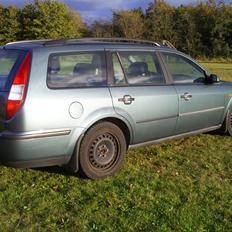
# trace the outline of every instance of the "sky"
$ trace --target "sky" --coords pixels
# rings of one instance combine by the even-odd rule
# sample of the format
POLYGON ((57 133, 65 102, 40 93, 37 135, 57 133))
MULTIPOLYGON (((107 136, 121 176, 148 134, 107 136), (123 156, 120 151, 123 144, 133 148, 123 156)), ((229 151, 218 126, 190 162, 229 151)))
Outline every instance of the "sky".
MULTIPOLYGON (((96 20, 105 20, 110 19, 112 15, 112 11, 116 10, 129 9, 141 7, 143 9, 147 9, 148 5, 153 0, 58 0, 61 2, 65 2, 71 9, 76 10, 80 13, 84 21, 85 22, 89 24, 90 23, 94 22, 96 20)), ((33 2, 33 0, 0 0, 0 4, 5 5, 3 6, 15 5, 19 7, 21 7, 27 2, 33 2)), ((170 4, 174 5, 189 4, 193 4, 197 2, 199 2, 199 0, 165 0, 170 4)), ((229 2, 232 1, 232 0, 229 0, 229 2)))

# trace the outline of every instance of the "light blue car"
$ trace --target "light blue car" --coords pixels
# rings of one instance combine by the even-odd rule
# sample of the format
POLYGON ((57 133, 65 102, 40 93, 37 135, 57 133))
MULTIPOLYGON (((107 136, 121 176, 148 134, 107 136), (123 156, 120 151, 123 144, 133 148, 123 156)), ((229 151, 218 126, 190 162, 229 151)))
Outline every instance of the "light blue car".
POLYGON ((158 143, 172 139, 180 138, 194 134, 216 130, 232 133, 232 120, 231 107, 232 87, 231 83, 220 81, 217 76, 208 72, 188 56, 174 49, 160 44, 147 41, 107 38, 90 38, 86 39, 69 39, 15 42, 0 47, 0 159, 3 164, 16 167, 36 167, 56 165, 64 166, 75 173, 80 169, 90 178, 95 179, 103 178, 116 172, 122 163, 128 148, 158 143))

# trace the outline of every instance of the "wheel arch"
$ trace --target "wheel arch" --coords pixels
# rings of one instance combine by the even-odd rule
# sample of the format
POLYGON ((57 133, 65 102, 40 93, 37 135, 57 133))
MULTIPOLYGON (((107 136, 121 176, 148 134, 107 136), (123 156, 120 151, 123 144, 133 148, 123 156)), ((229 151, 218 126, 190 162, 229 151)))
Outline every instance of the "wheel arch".
POLYGON ((120 128, 125 136, 127 146, 127 150, 128 149, 133 140, 133 132, 132 128, 129 123, 124 119, 116 117, 112 116, 114 117, 104 117, 93 122, 87 127, 79 137, 76 142, 75 148, 72 155, 71 160, 70 158, 69 163, 64 166, 65 168, 66 169, 70 171, 75 173, 76 172, 79 170, 79 152, 80 146, 85 134, 95 125, 101 122, 109 122, 114 124, 120 128))
POLYGON ((225 100, 226 104, 225 102, 225 108, 224 113, 222 117, 222 126, 219 130, 220 132, 225 133, 226 133, 228 129, 227 125, 228 115, 230 110, 231 112, 232 106, 232 97, 227 97, 225 100))
POLYGON ((123 120, 113 117, 109 117, 105 118, 99 121, 105 121, 110 122, 118 126, 122 131, 125 136, 127 147, 127 149, 132 141, 132 135, 130 130, 128 126, 123 120))

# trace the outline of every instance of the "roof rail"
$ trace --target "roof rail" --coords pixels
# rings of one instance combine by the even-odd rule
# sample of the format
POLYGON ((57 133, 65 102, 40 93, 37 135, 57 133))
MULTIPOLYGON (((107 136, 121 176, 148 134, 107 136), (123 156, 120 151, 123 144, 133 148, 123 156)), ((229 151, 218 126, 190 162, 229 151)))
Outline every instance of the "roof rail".
POLYGON ((56 39, 44 42, 44 46, 64 45, 67 44, 71 44, 77 42, 92 42, 96 41, 109 42, 120 42, 125 43, 123 42, 133 43, 144 44, 148 44, 160 47, 163 46, 156 42, 146 40, 134 39, 123 38, 113 37, 83 37, 85 38, 69 39, 56 39))
POLYGON ((162 45, 170 48, 176 49, 174 45, 169 41, 167 40, 163 40, 162 43, 162 45))
POLYGON ((52 41, 54 39, 42 39, 40 40, 25 40, 19 41, 9 42, 5 45, 10 45, 24 43, 45 43, 49 41, 52 41))
POLYGON ((80 42, 92 42, 97 41, 108 42, 131 43, 140 44, 144 44, 151 45, 159 47, 164 47, 175 48, 172 43, 166 40, 164 40, 160 43, 152 41, 147 40, 135 39, 124 38, 112 37, 82 37, 84 38, 64 39, 49 39, 35 40, 31 40, 19 41, 7 43, 7 45, 17 44, 24 43, 30 43, 39 44, 43 46, 56 46, 63 45, 74 44, 80 42))

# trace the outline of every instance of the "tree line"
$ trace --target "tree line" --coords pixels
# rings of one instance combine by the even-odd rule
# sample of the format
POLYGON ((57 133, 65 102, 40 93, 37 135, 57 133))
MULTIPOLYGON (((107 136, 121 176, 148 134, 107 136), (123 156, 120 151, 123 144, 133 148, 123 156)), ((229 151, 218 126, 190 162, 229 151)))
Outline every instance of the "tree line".
POLYGON ((85 36, 106 37, 123 37, 135 39, 145 39, 155 41, 169 40, 176 48, 195 57, 217 57, 232 58, 232 4, 227 4, 222 0, 218 1, 210 0, 193 5, 181 6, 175 7, 170 5, 163 0, 157 0, 150 3, 145 11, 140 8, 128 10, 113 11, 111 20, 105 21, 99 20, 94 22, 90 25, 86 25, 82 20, 78 12, 70 10, 64 3, 48 0, 43 1, 37 0, 33 3, 28 3, 21 9, 12 6, 8 7, 4 7, 0 5, 0 40, 1 44, 11 41, 30 39, 63 38, 75 38, 85 36))
POLYGON ((177 48, 195 57, 232 57, 232 5, 226 4, 223 0, 218 3, 213 0, 202 2, 194 6, 193 5, 173 7, 164 1, 161 0, 150 3, 145 13, 140 9, 135 9, 127 11, 121 11, 113 12, 113 16, 111 21, 97 21, 92 24, 90 32, 91 31, 93 36, 119 36, 138 39, 146 39, 159 42, 163 40, 168 40, 177 48))

